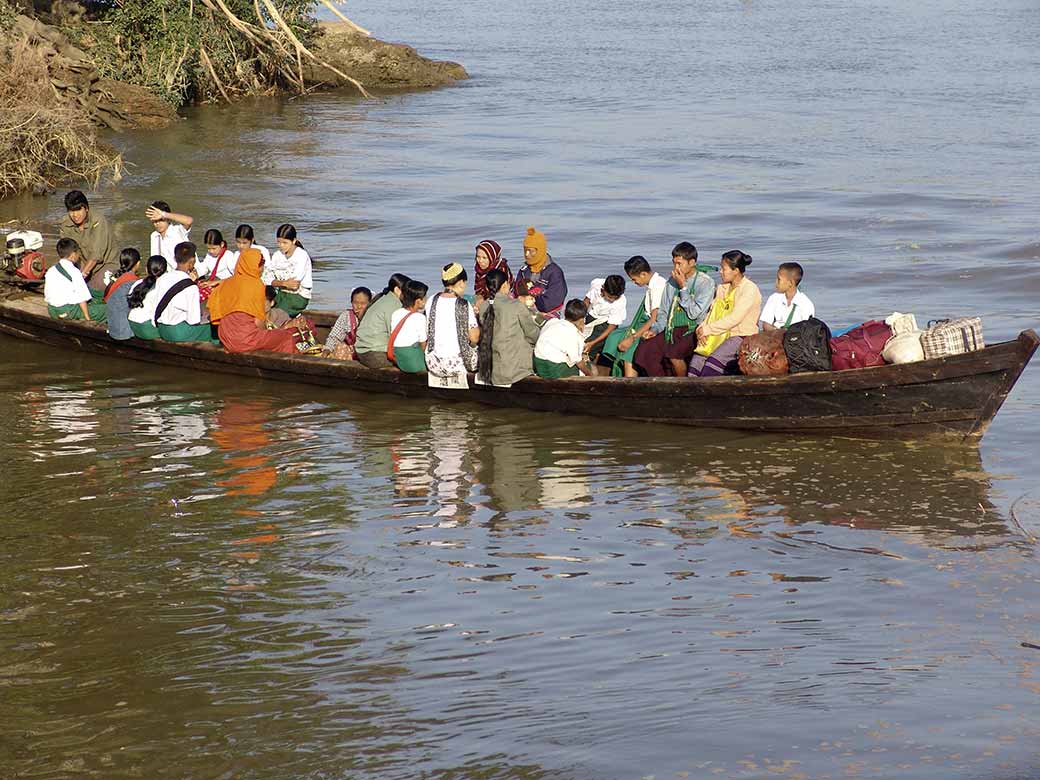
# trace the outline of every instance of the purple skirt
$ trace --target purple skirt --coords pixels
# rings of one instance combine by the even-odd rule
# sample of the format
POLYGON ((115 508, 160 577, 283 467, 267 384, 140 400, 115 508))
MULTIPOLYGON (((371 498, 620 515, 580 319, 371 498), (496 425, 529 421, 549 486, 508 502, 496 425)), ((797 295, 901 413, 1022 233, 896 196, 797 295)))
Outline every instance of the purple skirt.
POLYGON ((718 346, 711 355, 707 357, 695 353, 690 361, 687 376, 698 377, 717 376, 726 374, 740 373, 736 367, 738 352, 744 337, 734 336, 728 339, 718 346))

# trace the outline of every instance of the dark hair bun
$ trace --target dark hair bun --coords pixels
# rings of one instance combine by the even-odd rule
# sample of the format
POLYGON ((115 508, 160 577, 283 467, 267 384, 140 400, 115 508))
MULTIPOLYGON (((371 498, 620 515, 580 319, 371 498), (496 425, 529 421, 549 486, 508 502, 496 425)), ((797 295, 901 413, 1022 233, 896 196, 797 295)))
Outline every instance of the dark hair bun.
POLYGON ((753 260, 752 256, 748 254, 744 253, 745 266, 748 266, 752 264, 753 260))

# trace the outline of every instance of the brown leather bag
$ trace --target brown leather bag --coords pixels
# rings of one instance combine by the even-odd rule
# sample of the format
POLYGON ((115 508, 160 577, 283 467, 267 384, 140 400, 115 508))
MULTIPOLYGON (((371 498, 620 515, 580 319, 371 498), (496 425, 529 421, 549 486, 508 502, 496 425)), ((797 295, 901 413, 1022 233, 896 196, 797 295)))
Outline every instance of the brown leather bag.
POLYGON ((784 330, 773 330, 746 337, 741 344, 738 354, 738 360, 741 372, 746 375, 753 376, 767 376, 784 375, 789 373, 789 365, 783 342, 784 330))

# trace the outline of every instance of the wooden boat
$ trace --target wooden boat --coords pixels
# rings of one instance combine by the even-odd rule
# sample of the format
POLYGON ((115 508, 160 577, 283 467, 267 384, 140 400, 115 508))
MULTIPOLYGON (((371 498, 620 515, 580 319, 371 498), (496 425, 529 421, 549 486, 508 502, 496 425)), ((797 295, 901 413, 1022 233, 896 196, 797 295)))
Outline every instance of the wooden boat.
MULTIPOLYGON (((471 383, 469 392, 428 388, 425 376, 401 373, 393 369, 371 370, 355 362, 268 353, 230 354, 211 344, 180 344, 133 339, 119 342, 110 338, 101 324, 50 319, 41 296, 26 296, 0 302, 0 333, 54 346, 193 369, 407 397, 463 401, 548 412, 612 414, 623 418, 680 425, 762 432, 840 435, 876 438, 912 438, 934 434, 962 440, 980 439, 1040 343, 1036 331, 1024 331, 1015 339, 976 352, 914 363, 838 372, 821 372, 775 377, 746 377, 623 379, 601 377, 548 380, 530 377, 504 389, 471 383)), ((308 312, 323 336, 336 317, 330 312, 308 312)))

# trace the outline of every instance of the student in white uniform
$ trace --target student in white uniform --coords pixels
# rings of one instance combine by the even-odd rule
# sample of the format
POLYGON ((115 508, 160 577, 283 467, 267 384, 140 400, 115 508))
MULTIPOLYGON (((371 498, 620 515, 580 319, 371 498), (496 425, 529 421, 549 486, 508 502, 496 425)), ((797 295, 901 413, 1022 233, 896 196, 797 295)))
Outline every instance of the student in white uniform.
POLYGON ((759 318, 760 329, 766 331, 789 327, 791 324, 804 321, 815 315, 814 305, 807 295, 799 291, 798 287, 803 277, 803 270, 800 264, 793 262, 780 264, 777 274, 775 286, 776 292, 767 299, 759 318))
POLYGON ((174 250, 178 244, 189 241, 189 235, 194 219, 189 215, 172 212, 169 204, 164 201, 155 201, 145 212, 146 216, 151 222, 155 229, 150 236, 150 247, 151 255, 161 255, 166 258, 168 265, 167 271, 175 269, 174 250))
POLYGON ((627 314, 627 302, 624 294, 625 288, 624 278, 619 275, 611 275, 604 278, 594 279, 584 299, 588 312, 584 329, 585 343, 585 352, 590 360, 590 364, 594 366, 605 345, 606 339, 618 328, 623 325, 627 314))
POLYGON ((261 253, 265 266, 271 262, 271 255, 268 249, 264 246, 254 243, 254 231, 251 225, 246 224, 242 224, 237 227, 235 234, 235 241, 237 250, 234 254, 236 264, 241 252, 251 248, 256 249, 261 253))
POLYGON ((275 287, 278 291, 275 307, 283 310, 293 318, 309 307, 312 291, 312 264, 310 256, 298 241, 295 227, 290 224, 284 224, 278 227, 276 235, 279 249, 264 266, 264 270, 261 277, 265 284, 275 287))
POLYGON ((208 254, 201 260, 197 260, 195 268, 200 288, 212 289, 222 281, 232 276, 237 262, 237 253, 230 250, 220 230, 212 229, 206 231, 204 239, 208 254))
POLYGON ((132 286, 128 296, 129 309, 128 320, 133 334, 138 338, 148 340, 159 340, 160 336, 154 322, 154 314, 159 300, 157 286, 158 279, 166 273, 167 260, 161 255, 153 255, 148 259, 146 267, 148 276, 132 286))
POLYGON ((638 373, 633 364, 634 354, 638 345, 655 323, 667 283, 668 279, 653 271, 648 261, 642 256, 636 255, 625 262, 624 269, 631 282, 638 286, 646 289, 641 302, 631 322, 625 327, 617 329, 607 338, 599 360, 599 366, 608 369, 610 374, 614 376, 637 377, 638 373))
POLYGON ((576 299, 567 302, 564 311, 564 319, 549 320, 543 325, 534 350, 534 372, 540 377, 550 379, 559 379, 591 373, 588 364, 583 362, 584 342, 583 330, 588 310, 583 301, 576 299))
POLYGON ((57 242, 56 249, 59 258, 58 262, 44 273, 44 297, 50 316, 55 319, 81 320, 106 322, 107 310, 104 301, 95 301, 79 267, 81 256, 81 250, 77 241, 70 238, 62 238, 57 242))
POLYGON ((196 259, 196 246, 190 242, 183 242, 175 248, 176 269, 163 275, 156 284, 158 299, 155 314, 155 322, 159 335, 164 341, 177 342, 195 342, 210 341, 212 337, 210 323, 203 320, 199 290, 194 276, 196 259))
POLYGON ((401 371, 409 373, 420 373, 426 371, 424 352, 427 344, 428 330, 427 318, 423 312, 428 291, 428 285, 414 280, 408 280, 402 291, 402 307, 390 315, 391 335, 388 343, 387 356, 401 371))

